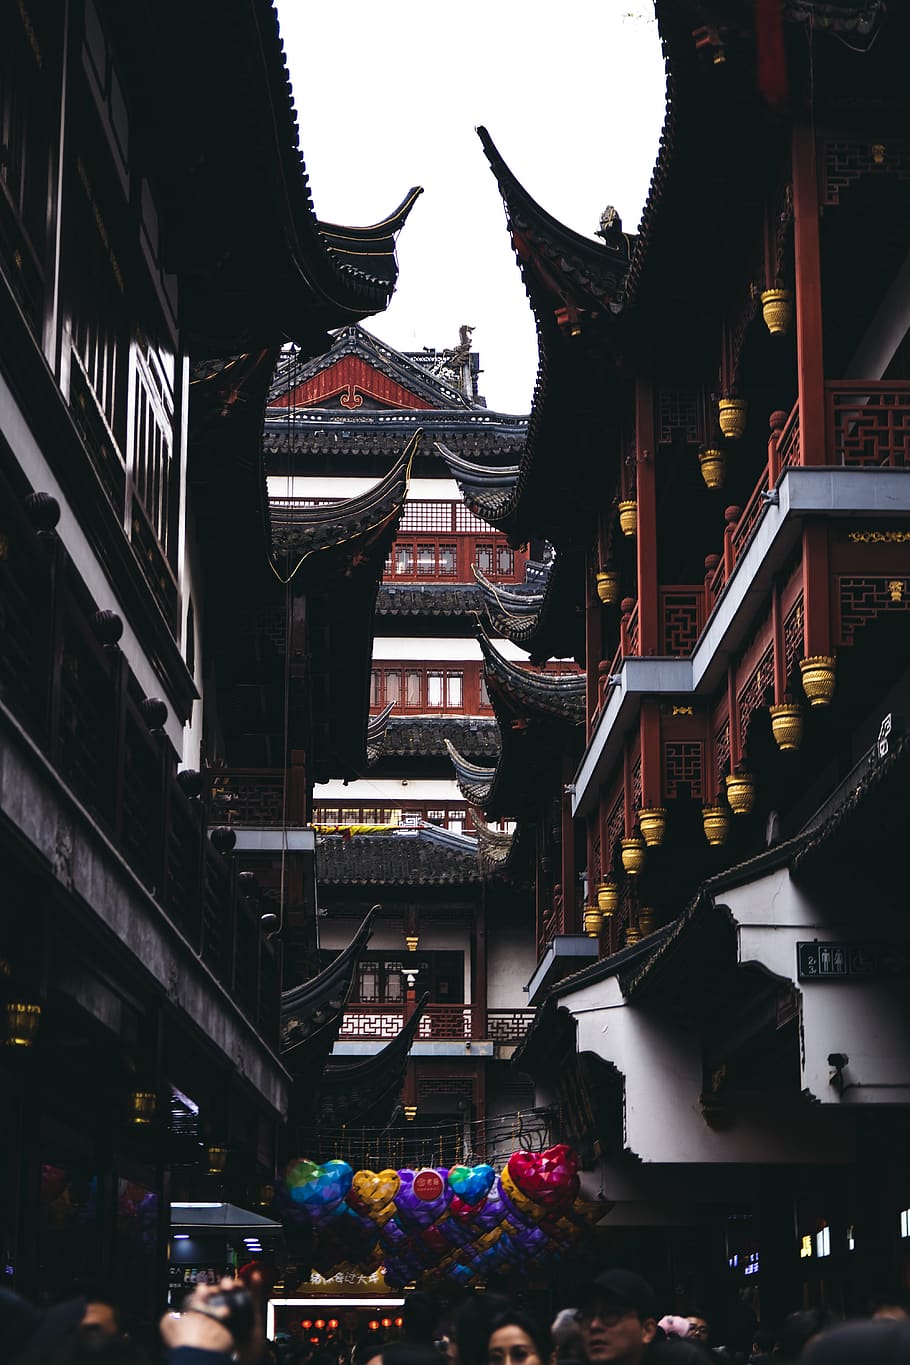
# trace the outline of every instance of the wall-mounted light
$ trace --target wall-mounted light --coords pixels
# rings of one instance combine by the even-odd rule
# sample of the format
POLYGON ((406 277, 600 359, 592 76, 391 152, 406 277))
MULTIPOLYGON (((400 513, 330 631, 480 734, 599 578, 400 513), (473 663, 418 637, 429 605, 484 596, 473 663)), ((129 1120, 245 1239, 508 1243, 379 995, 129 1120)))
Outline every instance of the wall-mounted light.
POLYGON ((31 1047, 40 1023, 41 1005, 24 1002, 10 1002, 5 1005, 5 1012, 7 1023, 7 1035, 4 1045, 16 1047, 31 1047))
POLYGON ((133 1091, 129 1096, 129 1122, 133 1125, 146 1126, 152 1123, 156 1112, 157 1102, 157 1094, 152 1091, 133 1091))
POLYGON ((406 1121, 411 1122, 415 1120, 417 1113, 417 1105, 411 1105, 407 1104, 403 1106, 406 1121))
POLYGON ((226 1164, 228 1152, 226 1147, 221 1146, 208 1146, 206 1149, 207 1165, 208 1175, 218 1175, 223 1174, 226 1164))
POLYGON ((417 953, 419 941, 419 936, 416 934, 405 934, 405 940, 406 948, 409 953, 417 953))

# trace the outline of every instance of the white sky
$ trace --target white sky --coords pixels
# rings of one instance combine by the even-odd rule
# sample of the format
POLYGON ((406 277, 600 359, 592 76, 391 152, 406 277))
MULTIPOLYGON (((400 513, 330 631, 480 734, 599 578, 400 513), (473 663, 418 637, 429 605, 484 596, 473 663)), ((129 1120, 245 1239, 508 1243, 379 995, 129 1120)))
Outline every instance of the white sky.
POLYGON ((648 188, 664 114, 664 74, 651 0, 472 1, 443 5, 425 0, 346 0, 339 5, 277 0, 300 126, 301 141, 317 215, 328 221, 360 225, 382 220, 416 183, 425 188, 398 240, 399 283, 388 311, 364 325, 398 350, 453 346, 461 323, 472 324, 483 373, 479 387, 491 408, 520 414, 530 408, 538 353, 532 317, 510 246, 499 192, 474 129, 484 123, 512 171, 549 213, 579 232, 592 236, 606 203, 615 204, 627 230, 636 230, 648 188))

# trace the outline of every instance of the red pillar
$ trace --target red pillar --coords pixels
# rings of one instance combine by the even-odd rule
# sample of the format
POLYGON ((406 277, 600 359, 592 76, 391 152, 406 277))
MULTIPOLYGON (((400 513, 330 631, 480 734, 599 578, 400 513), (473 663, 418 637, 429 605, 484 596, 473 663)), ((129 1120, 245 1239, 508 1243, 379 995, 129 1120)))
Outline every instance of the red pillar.
POLYGON ((800 415, 800 442, 803 465, 814 465, 826 463, 825 416, 821 273, 817 170, 814 135, 810 126, 798 123, 793 130, 792 155, 795 260, 795 294, 797 337, 797 362, 800 415))
POLYGON ((599 705, 599 665, 601 661, 603 645, 602 608, 594 586, 596 567, 596 563, 592 566, 589 561, 586 579, 587 589, 586 610, 586 739, 590 740, 593 727, 593 721, 599 705))
POLYGON ((565 933, 579 933, 577 906, 577 888, 575 854, 575 834, 572 813, 572 795, 566 789, 572 781, 573 772, 571 761, 564 757, 562 768, 561 827, 561 871, 565 933))
POLYGON ((636 489, 637 507, 637 556, 639 631, 639 654, 643 656, 656 655, 659 650, 656 496, 653 387, 649 379, 636 380, 636 449, 637 471, 636 489))

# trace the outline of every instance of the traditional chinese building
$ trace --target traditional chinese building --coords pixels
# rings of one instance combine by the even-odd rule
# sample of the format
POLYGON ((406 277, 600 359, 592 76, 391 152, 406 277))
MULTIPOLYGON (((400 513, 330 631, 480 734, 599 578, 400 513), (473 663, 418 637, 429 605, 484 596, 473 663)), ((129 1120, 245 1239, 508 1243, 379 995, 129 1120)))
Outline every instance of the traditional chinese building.
MULTIPOLYGON (((327 636, 325 594, 336 589, 368 672, 361 620, 379 581, 364 568, 359 596, 317 515, 271 527, 261 455, 260 424, 274 365, 287 336, 308 355, 324 346, 328 329, 384 309, 396 282, 395 237, 417 192, 378 228, 342 229, 318 222, 309 196, 275 14, 267 0, 144 10, 85 0, 66 7, 24 0, 0 18, 0 556, 0 863, 5 891, 0 927, 0 1247, 4 1282, 28 1293, 61 1294, 78 1274, 109 1279, 125 1309, 151 1319, 163 1295, 171 1199, 252 1202, 273 1173, 291 1076, 278 1055, 282 925, 238 855, 278 855, 266 838, 250 850, 228 829, 208 837, 200 763, 271 762, 284 773, 290 746, 282 717, 301 689, 280 684, 287 617, 296 649, 305 638, 307 691, 330 690, 334 709, 294 726, 301 778, 327 747, 358 751, 351 698, 330 670, 350 660, 327 636), (286 591, 296 552, 324 566, 286 591), (320 635, 305 636, 305 601, 320 635)), ((385 529, 405 474, 402 467, 385 488, 385 529)), ((359 518, 362 544, 372 545, 369 516, 359 518)))
MULTIPOLYGON (((903 1162, 910 1069, 905 1007, 908 937, 899 910, 897 811, 907 797, 903 715, 910 678, 906 625, 908 528, 907 207, 909 193, 906 88, 897 56, 907 38, 908 14, 871 5, 783 6, 656 4, 668 71, 667 123, 639 233, 625 234, 614 210, 605 212, 597 243, 568 230, 531 199, 481 130, 541 339, 541 374, 518 475, 458 476, 469 504, 516 542, 543 536, 557 548, 547 590, 563 584, 585 623, 585 740, 572 778, 553 774, 547 793, 558 843, 538 891, 539 962, 530 984, 538 1016, 517 1058, 583 1154, 609 1208, 599 1227, 612 1256, 650 1266, 669 1305, 675 1285, 680 1309, 709 1301, 734 1334, 744 1306, 770 1323, 805 1301, 857 1310, 870 1289, 906 1276, 909 1196, 903 1162), (876 224, 868 272, 850 266, 859 223, 876 224), (597 958, 568 976, 566 960, 586 934, 597 958)), ((556 648, 544 593, 508 627, 513 639, 538 632, 537 658, 556 648)))
MULTIPOLYGON (((451 769, 449 746, 490 781, 516 715, 501 710, 484 660, 492 650, 514 687, 525 686, 524 651, 507 640, 477 639, 477 620, 486 592, 523 602, 546 571, 465 505, 445 460, 479 476, 491 464, 516 471, 527 421, 489 411, 478 394, 479 363, 466 328, 454 349, 403 355, 357 326, 341 330, 324 356, 308 361, 290 352, 276 373, 264 435, 273 523, 300 516, 338 527, 344 508, 370 504, 406 442, 414 441, 407 500, 385 560, 375 613, 371 681, 350 656, 342 656, 321 708, 326 710, 345 686, 360 689, 359 737, 367 726, 367 747, 358 759, 341 745, 355 733, 350 725, 315 770, 314 821, 317 832, 318 948, 311 968, 334 961, 374 903, 379 907, 352 973, 331 1060, 315 1106, 304 1106, 299 1121, 314 1125, 325 1153, 378 1161, 376 1130, 385 1130, 383 1163, 454 1161, 495 1147, 502 1116, 530 1108, 531 1088, 506 1065, 529 1016, 523 988, 533 963, 532 929, 523 897, 500 877, 497 864, 508 842, 505 832, 479 824, 451 769), (401 1029, 413 1036, 408 1066, 401 1029), (361 1069, 372 1078, 368 1088, 356 1081, 361 1069)), ((326 626, 344 636, 352 623, 331 604, 326 626)))

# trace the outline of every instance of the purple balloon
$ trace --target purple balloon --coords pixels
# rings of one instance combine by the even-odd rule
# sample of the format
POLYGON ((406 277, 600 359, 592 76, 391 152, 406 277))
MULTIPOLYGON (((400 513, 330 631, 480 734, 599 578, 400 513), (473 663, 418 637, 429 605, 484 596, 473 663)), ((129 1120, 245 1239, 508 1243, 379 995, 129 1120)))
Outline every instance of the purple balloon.
POLYGON ((408 1170, 399 1170, 400 1188, 394 1199, 399 1218, 403 1225, 415 1227, 428 1227, 443 1216, 454 1196, 447 1180, 448 1168, 435 1168, 442 1182, 442 1191, 438 1198, 429 1200, 418 1197, 414 1191, 415 1176, 421 1173, 408 1170))

